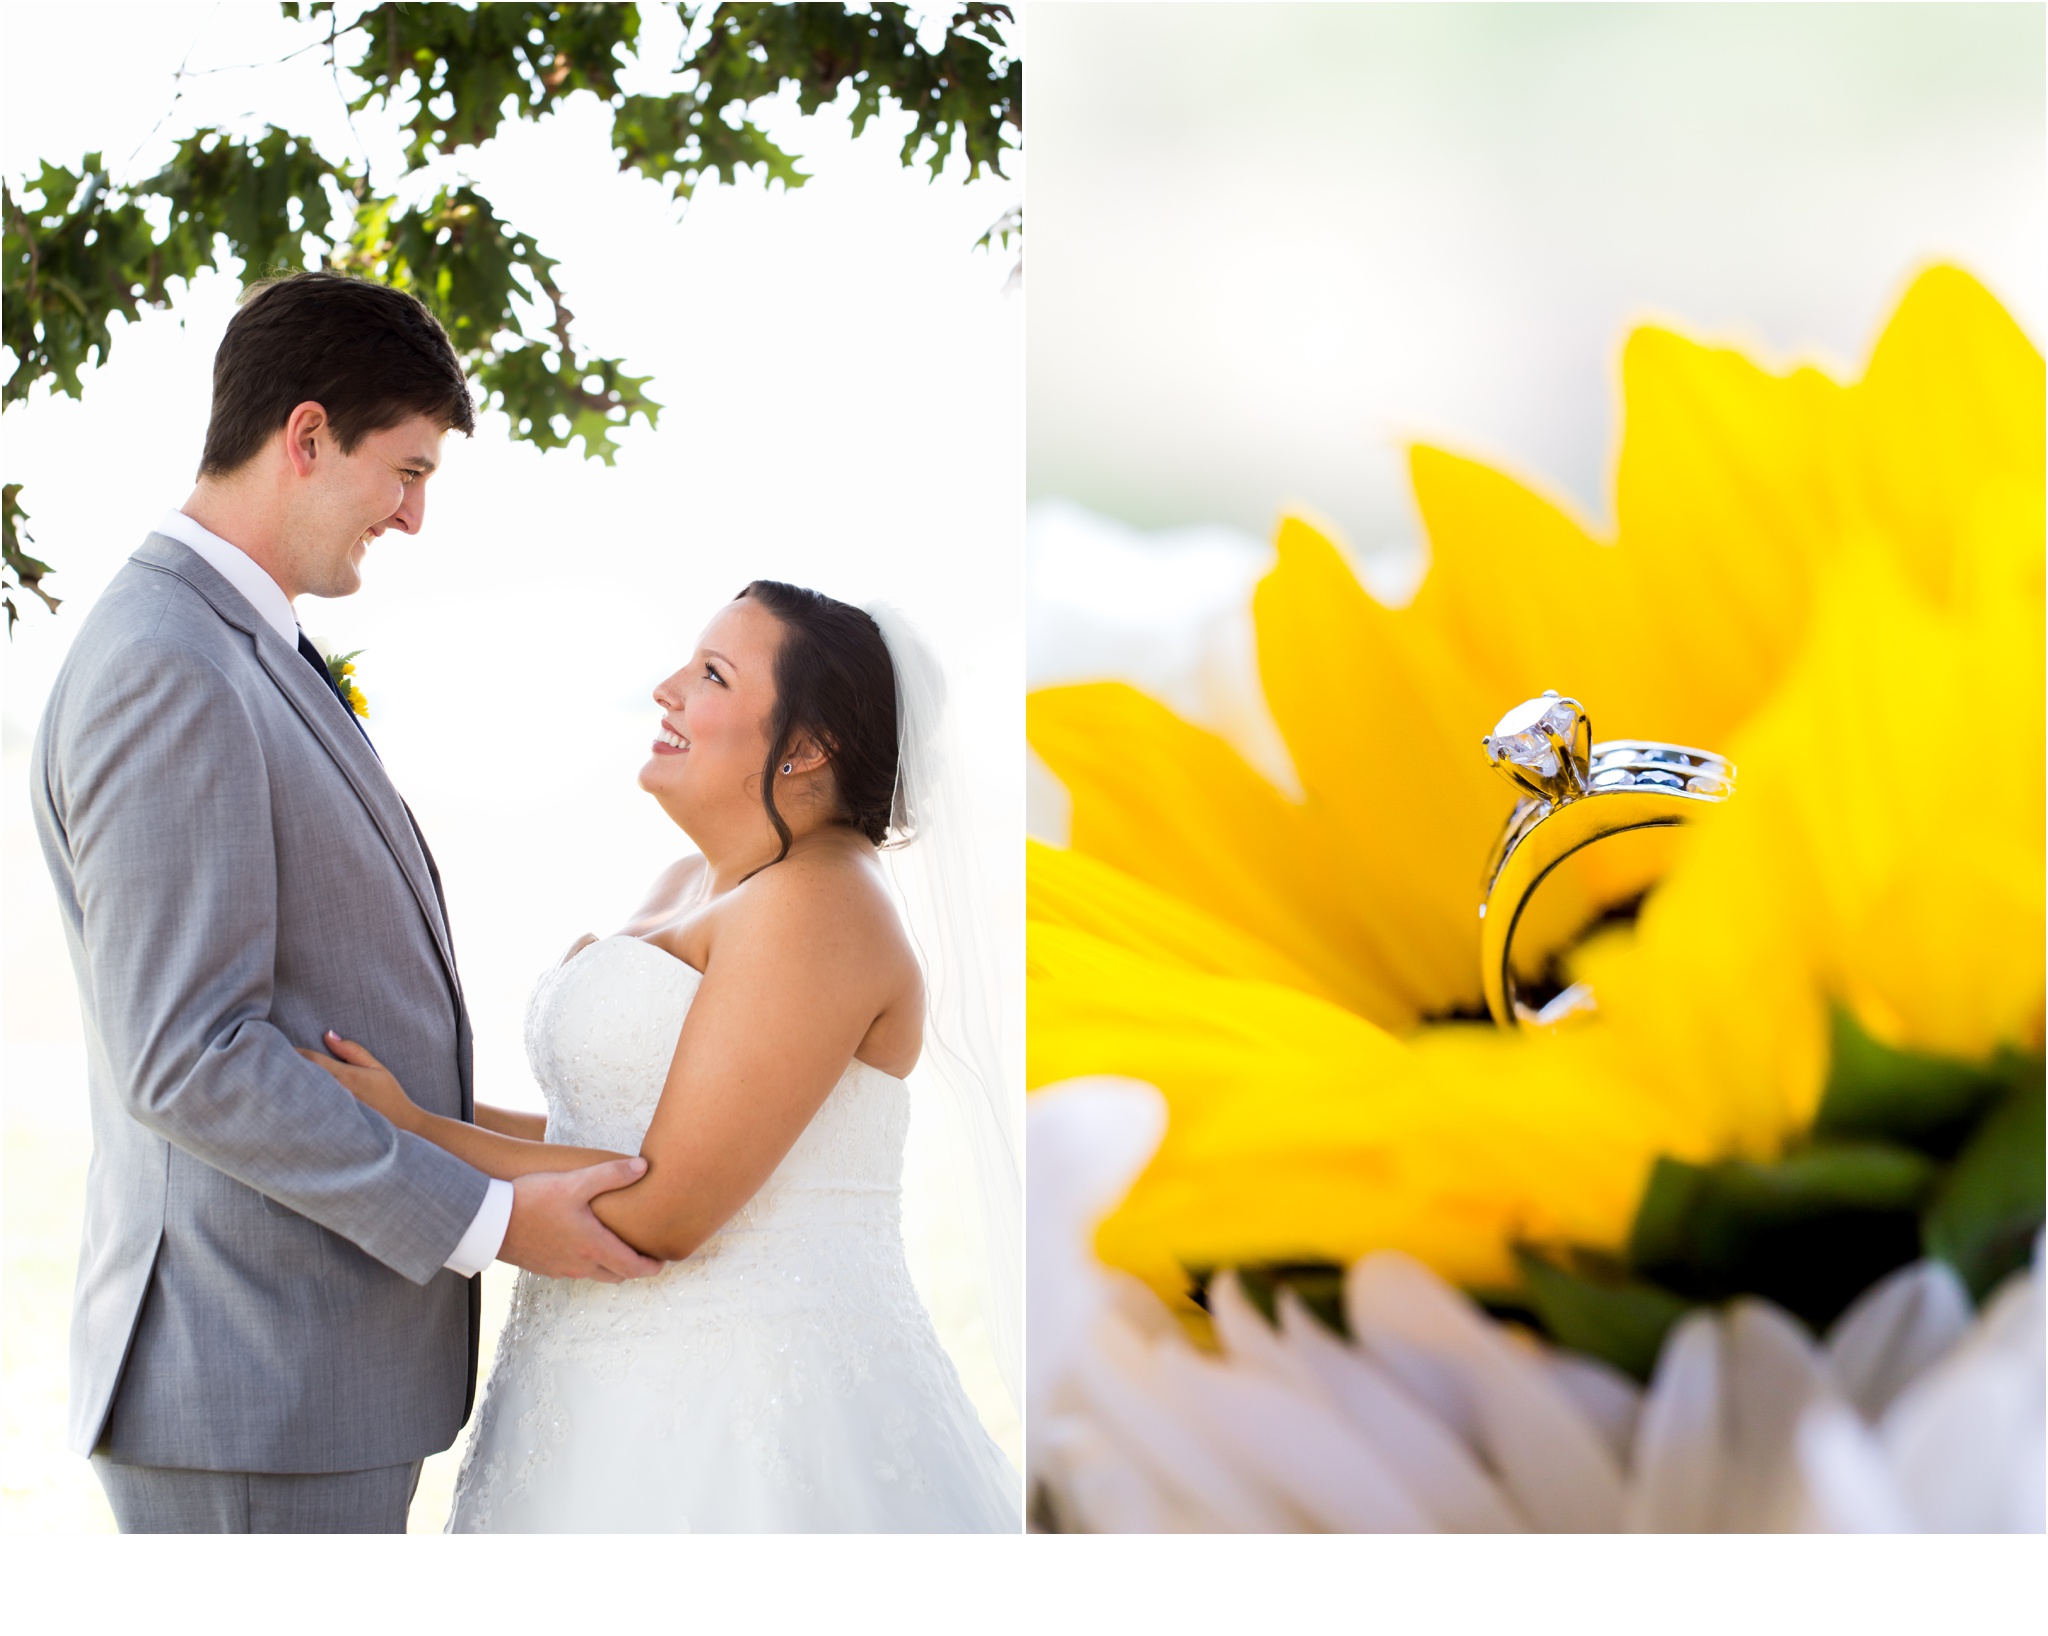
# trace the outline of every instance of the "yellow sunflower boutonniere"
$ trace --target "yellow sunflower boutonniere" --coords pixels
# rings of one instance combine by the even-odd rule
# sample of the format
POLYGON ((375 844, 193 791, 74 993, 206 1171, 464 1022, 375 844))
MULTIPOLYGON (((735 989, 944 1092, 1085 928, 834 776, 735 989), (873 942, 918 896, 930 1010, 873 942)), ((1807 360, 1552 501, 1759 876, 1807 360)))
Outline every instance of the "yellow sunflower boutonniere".
POLYGON ((368 721, 370 713, 366 697, 354 679, 356 668, 354 661, 363 650, 359 649, 345 654, 325 654, 324 659, 328 672, 343 700, 358 719, 368 721))

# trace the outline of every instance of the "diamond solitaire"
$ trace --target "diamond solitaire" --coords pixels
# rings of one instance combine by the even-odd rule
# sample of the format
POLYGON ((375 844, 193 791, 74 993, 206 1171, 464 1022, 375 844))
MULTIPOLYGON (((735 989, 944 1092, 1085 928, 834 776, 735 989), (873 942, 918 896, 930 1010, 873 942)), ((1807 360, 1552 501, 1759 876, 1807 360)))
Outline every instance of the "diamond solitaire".
POLYGON ((1711 752, 1649 741, 1621 740, 1593 744, 1589 716, 1580 702, 1552 691, 1514 707, 1481 740, 1489 761, 1521 794, 1488 858, 1481 909, 1482 977, 1489 1013, 1503 1026, 1550 1023, 1596 1004, 1587 986, 1575 982, 1538 1010, 1518 998, 1509 954, 1525 909, 1542 881, 1571 855, 1601 839, 1624 832, 1680 825, 1734 795, 1735 767, 1711 752))
POLYGON ((1554 804, 1587 793, 1586 777, 1590 745, 1590 722, 1579 702, 1550 691, 1509 711, 1481 741, 1492 764, 1522 790, 1536 799, 1554 804))

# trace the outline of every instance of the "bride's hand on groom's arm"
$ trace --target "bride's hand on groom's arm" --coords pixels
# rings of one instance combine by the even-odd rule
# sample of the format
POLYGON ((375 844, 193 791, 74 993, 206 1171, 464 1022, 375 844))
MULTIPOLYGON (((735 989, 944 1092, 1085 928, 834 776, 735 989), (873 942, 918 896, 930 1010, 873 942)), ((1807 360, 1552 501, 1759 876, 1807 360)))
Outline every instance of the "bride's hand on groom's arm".
POLYGON ((540 1143, 546 1120, 535 1116, 509 1116, 538 1126, 533 1138, 429 1114, 412 1103, 395 1077, 368 1050, 329 1031, 326 1039, 333 1056, 301 1050, 365 1104, 377 1110, 396 1127, 433 1142, 487 1173, 513 1182, 513 1206, 498 1259, 545 1276, 619 1282, 659 1272, 665 1263, 638 1252, 598 1220, 590 1205, 595 1197, 636 1183, 648 1169, 645 1159, 540 1143))
POLYGON ((299 1054, 323 1068, 357 1099, 384 1116, 395 1127, 421 1135, 422 1111, 411 1101, 393 1074, 365 1048, 329 1030, 324 1037, 332 1056, 301 1048, 299 1054))
MULTIPOLYGON (((299 1054, 320 1065, 361 1101, 381 1113, 395 1126, 432 1139, 422 1110, 412 1103, 395 1077, 367 1049, 328 1030, 325 1039, 334 1054, 330 1056, 300 1048, 299 1054)), ((546 1115, 499 1108, 479 1102, 474 1109, 474 1124, 482 1129, 529 1142, 544 1142, 547 1123, 546 1115)))

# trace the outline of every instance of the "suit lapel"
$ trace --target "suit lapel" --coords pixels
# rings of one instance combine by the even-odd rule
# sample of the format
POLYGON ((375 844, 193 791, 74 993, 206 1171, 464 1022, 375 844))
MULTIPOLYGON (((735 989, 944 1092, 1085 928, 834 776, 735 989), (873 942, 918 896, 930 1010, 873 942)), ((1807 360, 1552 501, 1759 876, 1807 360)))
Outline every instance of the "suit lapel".
POLYGON ((433 873, 413 820, 363 733, 293 644, 289 644, 211 566, 179 541, 152 533, 135 559, 173 573, 203 596, 225 622, 252 637, 256 658, 349 782, 380 833, 416 899, 446 971, 452 994, 461 995, 452 947, 433 873))

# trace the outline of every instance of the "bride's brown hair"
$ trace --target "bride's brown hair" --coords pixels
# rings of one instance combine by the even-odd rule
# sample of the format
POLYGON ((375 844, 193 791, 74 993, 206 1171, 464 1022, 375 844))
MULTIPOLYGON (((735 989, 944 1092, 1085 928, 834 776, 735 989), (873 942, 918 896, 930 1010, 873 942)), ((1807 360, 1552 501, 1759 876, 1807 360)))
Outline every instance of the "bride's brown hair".
POLYGON ((887 839, 897 777, 898 707, 893 663, 880 629, 866 612, 809 589, 777 581, 756 579, 734 598, 755 600, 783 626, 774 669, 776 701, 769 725, 769 749, 762 786, 762 804, 782 843, 775 863, 787 856, 794 837, 775 804, 776 771, 800 739, 808 737, 825 753, 830 767, 840 810, 833 821, 848 824, 878 846, 887 839))

